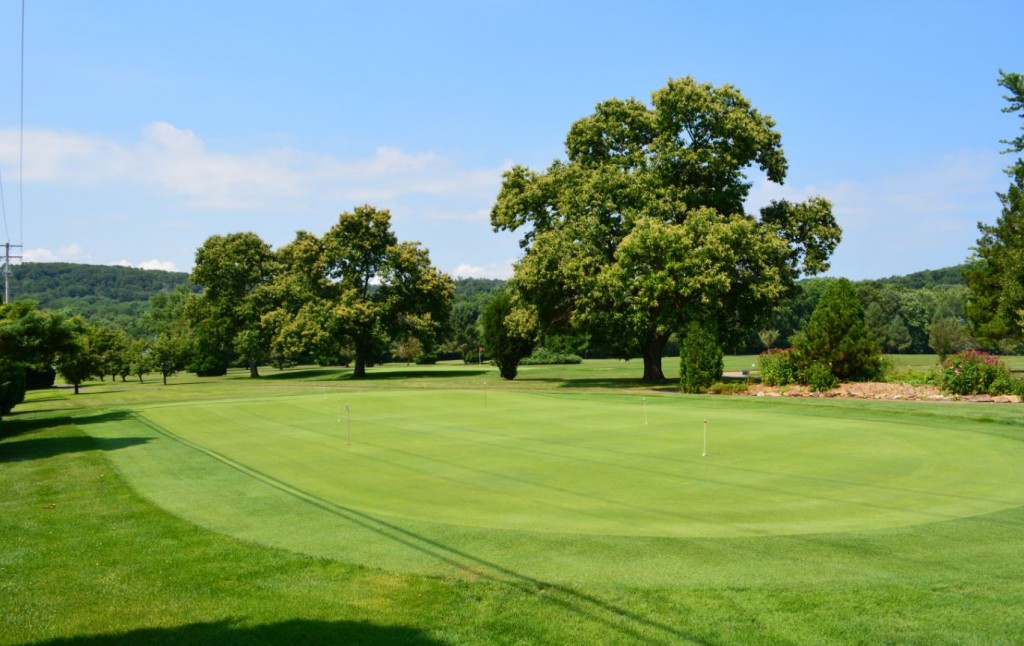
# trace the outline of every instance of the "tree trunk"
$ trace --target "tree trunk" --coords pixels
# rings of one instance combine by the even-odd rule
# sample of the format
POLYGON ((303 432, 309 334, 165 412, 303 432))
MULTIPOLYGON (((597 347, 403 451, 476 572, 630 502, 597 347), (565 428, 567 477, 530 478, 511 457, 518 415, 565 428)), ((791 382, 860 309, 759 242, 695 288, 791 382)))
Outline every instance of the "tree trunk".
POLYGON ((74 383, 74 394, 77 395, 79 394, 79 383, 74 383))
POLYGON ((647 383, 660 383, 665 381, 665 377, 662 370, 661 359, 662 353, 669 338, 668 334, 656 336, 649 340, 643 347, 643 358, 644 366, 643 381, 647 383))
POLYGON ((163 385, 166 386, 167 384, 167 373, 165 372, 162 373, 163 379, 163 385))
POLYGON ((365 377, 366 373, 366 362, 365 358, 361 356, 357 352, 355 359, 355 363, 353 371, 353 378, 360 378, 365 377))
POLYGON ((249 366, 250 370, 250 378, 259 378, 257 363, 254 356, 250 355, 248 359, 249 366))

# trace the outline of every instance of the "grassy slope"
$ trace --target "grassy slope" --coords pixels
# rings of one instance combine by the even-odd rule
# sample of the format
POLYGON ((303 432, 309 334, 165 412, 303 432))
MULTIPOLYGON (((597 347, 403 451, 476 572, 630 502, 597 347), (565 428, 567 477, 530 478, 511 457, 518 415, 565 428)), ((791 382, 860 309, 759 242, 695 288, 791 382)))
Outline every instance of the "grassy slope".
MULTIPOLYGON (((775 542, 750 540, 740 545, 696 539, 684 545, 721 576, 713 582, 682 570, 677 584, 656 586, 550 584, 533 577, 496 576, 483 567, 472 577, 397 574, 261 547, 200 529, 160 510, 138 496, 111 467, 110 457, 130 444, 91 439, 71 422, 71 415, 104 422, 73 407, 175 399, 199 395, 207 399, 240 397, 254 386, 242 380, 199 381, 182 378, 170 388, 106 385, 78 398, 37 396, 4 424, 0 458, 0 540, 0 643, 29 643, 80 636, 79 643, 148 642, 545 643, 691 642, 696 643, 1015 643, 1024 638, 1018 612, 1023 605, 1021 550, 1024 515, 1021 508, 923 527, 919 532, 895 529, 858 534, 821 534, 775 542), (759 573, 764 559, 772 557, 788 567, 759 573)), ((1006 418, 1018 410, 945 406, 939 414, 991 426, 992 432, 1021 441, 1021 433, 1006 418)), ((363 386, 437 387, 451 378, 441 369, 415 373, 399 370, 383 371, 363 386)), ((527 371, 520 385, 492 383, 491 388, 565 388, 563 369, 527 371)), ((590 368, 575 386, 637 386, 612 364, 590 368)), ((291 392, 298 383, 292 372, 287 378, 260 380, 260 397, 291 392)), ((333 379, 331 372, 313 370, 306 378, 333 379)), ((878 406, 864 403, 867 415, 878 406)))

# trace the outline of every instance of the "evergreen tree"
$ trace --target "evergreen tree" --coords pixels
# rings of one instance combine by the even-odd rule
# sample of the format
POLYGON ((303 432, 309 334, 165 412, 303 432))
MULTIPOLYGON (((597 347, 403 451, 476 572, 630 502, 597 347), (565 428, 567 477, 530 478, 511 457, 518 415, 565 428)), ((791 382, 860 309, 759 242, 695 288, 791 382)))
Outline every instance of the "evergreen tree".
MULTIPOLYGON (((992 345, 1024 340, 1024 160, 1019 158, 1006 170, 1012 179, 1008 192, 998 194, 1002 207, 1001 214, 994 226, 979 223, 978 227, 982 234, 975 248, 975 260, 964 274, 972 293, 968 306, 968 314, 975 337, 992 345)), ((1024 75, 1001 71, 998 83, 1011 93, 1005 97, 1009 104, 1002 110, 1024 118, 1024 75)), ((1013 139, 1002 141, 1010 146, 1004 153, 1024 153, 1024 134, 1013 139)))
POLYGON ((870 380, 881 376, 882 369, 881 350, 879 344, 865 323, 865 313, 854 284, 846 279, 839 279, 829 285, 819 301, 805 329, 797 335, 794 345, 796 350, 797 360, 806 372, 816 365, 828 366, 834 376, 842 380, 855 381, 870 380))

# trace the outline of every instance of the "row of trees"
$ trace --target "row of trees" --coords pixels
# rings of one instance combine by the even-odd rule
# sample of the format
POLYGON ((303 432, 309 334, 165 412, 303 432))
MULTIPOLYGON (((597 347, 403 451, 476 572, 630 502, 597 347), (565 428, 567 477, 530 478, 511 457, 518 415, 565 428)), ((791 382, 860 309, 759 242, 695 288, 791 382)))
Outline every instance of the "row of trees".
POLYGON ((115 325, 89 324, 81 317, 41 310, 27 301, 0 309, 0 414, 6 413, 24 397, 27 373, 53 366, 74 388, 89 377, 142 375, 157 370, 166 378, 185 368, 201 376, 220 375, 241 359, 255 378, 259 366, 272 358, 275 362, 312 361, 328 365, 354 365, 354 377, 364 376, 367 368, 394 347, 413 348, 420 354, 435 351, 449 323, 454 286, 451 279, 431 265, 428 252, 416 243, 398 241, 390 226, 390 213, 364 205, 339 216, 338 223, 320 237, 304 231, 298 232, 294 241, 275 251, 255 234, 249 232, 211 236, 198 251, 191 282, 204 289, 199 294, 186 285, 154 295, 140 326, 143 334, 134 337, 115 325))
POLYGON ((253 232, 211 236, 197 252, 191 282, 204 288, 202 295, 186 296, 183 304, 169 303, 169 311, 159 317, 166 323, 160 333, 191 341, 192 367, 202 376, 224 374, 235 359, 242 356, 253 377, 258 376, 258 366, 269 360, 277 362, 308 360, 330 365, 354 363, 354 376, 358 378, 393 345, 400 344, 429 352, 438 346, 449 319, 453 289, 452 279, 432 266, 427 250, 412 242, 399 242, 390 227, 390 213, 367 205, 340 215, 337 224, 320 237, 306 231, 297 232, 295 240, 275 251, 253 232))

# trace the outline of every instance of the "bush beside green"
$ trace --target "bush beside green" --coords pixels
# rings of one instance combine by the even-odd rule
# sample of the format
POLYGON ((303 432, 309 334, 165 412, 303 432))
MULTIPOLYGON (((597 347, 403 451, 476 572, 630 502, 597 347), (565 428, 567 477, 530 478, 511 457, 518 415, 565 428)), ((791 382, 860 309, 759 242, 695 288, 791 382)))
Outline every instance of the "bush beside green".
POLYGON ((761 383, 767 386, 782 386, 794 384, 800 382, 800 370, 790 349, 771 349, 759 355, 758 362, 761 379, 761 383))
POLYGON ((804 371, 804 381, 809 388, 814 392, 826 392, 835 388, 839 385, 839 380, 835 375, 830 365, 822 362, 815 362, 804 371))
POLYGON ((721 378, 724 364, 724 354, 713 331, 707 326, 693 320, 685 329, 680 345, 680 381, 682 393, 695 393, 706 392, 709 387, 721 378))
POLYGON ((1012 377, 1009 368, 999 357, 981 351, 969 350, 949 356, 943 364, 941 383, 944 390, 956 395, 977 395, 984 394, 999 395, 1020 392, 1021 384, 1012 377))

